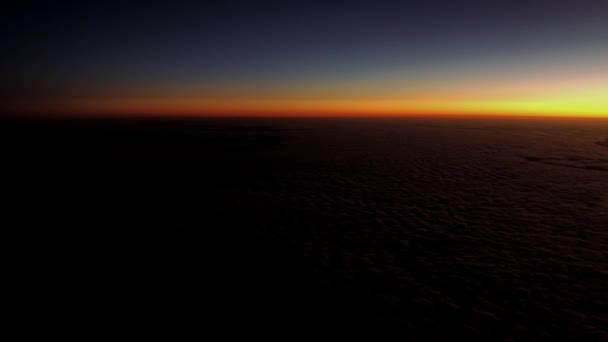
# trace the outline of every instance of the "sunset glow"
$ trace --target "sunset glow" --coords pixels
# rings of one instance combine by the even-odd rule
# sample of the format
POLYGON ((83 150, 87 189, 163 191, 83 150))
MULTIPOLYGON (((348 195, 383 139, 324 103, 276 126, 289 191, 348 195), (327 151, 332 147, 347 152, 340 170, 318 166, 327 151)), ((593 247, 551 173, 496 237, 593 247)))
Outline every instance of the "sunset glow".
POLYGON ((286 5, 275 3, 259 8, 220 6, 177 6, 169 13, 152 5, 143 13, 136 6, 123 8, 120 12, 71 7, 55 21, 48 17, 28 18, 56 27, 47 34, 35 35, 26 30, 8 40, 8 47, 15 47, 3 67, 5 78, 0 86, 4 100, 0 105, 0 111, 9 114, 51 115, 274 116, 345 116, 488 115, 608 117, 608 27, 604 15, 607 3, 592 1, 589 5, 568 3, 477 4, 464 6, 443 2, 441 7, 417 3, 414 7, 394 1, 381 6, 363 1, 330 10, 322 5, 286 5), (66 22, 78 23, 79 30, 75 31, 66 22), (156 22, 168 22, 166 28, 156 22))
POLYGON ((588 87, 565 87, 561 89, 551 85, 547 86, 545 91, 519 91, 480 89, 456 89, 450 92, 407 95, 403 97, 364 96, 349 98, 319 98, 291 97, 287 94, 274 93, 272 98, 245 96, 186 97, 128 98, 100 98, 49 100, 15 107, 15 112, 36 113, 110 115, 128 114, 133 115, 238 116, 398 116, 425 115, 489 115, 591 117, 608 117, 608 87, 599 84, 588 87))

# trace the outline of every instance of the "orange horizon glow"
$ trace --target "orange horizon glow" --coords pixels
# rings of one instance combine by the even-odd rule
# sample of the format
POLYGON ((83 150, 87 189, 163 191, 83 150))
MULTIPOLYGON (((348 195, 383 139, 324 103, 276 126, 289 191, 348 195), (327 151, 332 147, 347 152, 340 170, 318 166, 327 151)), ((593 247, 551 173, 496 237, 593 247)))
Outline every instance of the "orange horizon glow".
POLYGON ((359 82, 325 83, 289 83, 279 87, 275 85, 253 85, 238 87, 232 84, 188 88, 178 87, 173 89, 129 87, 113 89, 109 94, 98 93, 63 95, 14 103, 2 112, 34 115, 41 113, 51 116, 215 116, 259 116, 286 117, 309 116, 313 117, 332 116, 510 116, 608 118, 608 72, 605 68, 595 65, 587 70, 578 69, 557 71, 552 68, 536 74, 507 72, 488 74, 477 72, 447 76, 441 79, 430 77, 414 82, 410 80, 403 81, 397 77, 391 79, 385 75, 374 82, 368 78, 359 82))
POLYGON ((279 98, 275 99, 243 98, 123 98, 50 100, 24 105, 17 105, 5 111, 17 114, 34 115, 41 113, 52 116, 89 116, 93 115, 104 116, 268 116, 276 117, 321 116, 515 116, 608 118, 608 87, 584 91, 555 92, 545 96, 484 96, 478 93, 470 92, 453 93, 435 97, 431 95, 415 96, 408 98, 330 99, 309 99, 279 98))
MULTIPOLYGON (((440 12, 425 7, 391 1, 395 6, 379 6, 373 3, 341 5, 336 11, 350 14, 337 18, 323 6, 304 13, 283 9, 268 6, 268 14, 276 11, 277 15, 257 17, 266 10, 248 12, 253 8, 222 7, 225 11, 207 13, 209 25, 201 25, 200 18, 175 7, 175 31, 169 30, 155 20, 145 20, 145 24, 110 17, 80 34, 71 35, 72 24, 61 34, 42 34, 31 43, 14 46, 38 46, 29 52, 16 49, 13 57, 9 44, 6 80, 0 81, 0 116, 29 116, 194 117, 205 116, 248 117, 466 116, 608 118, 608 44, 604 44, 607 31, 604 6, 530 6, 511 6, 505 2, 503 10, 496 11, 496 3, 486 8, 446 1, 440 12), (233 16, 237 13, 259 25, 244 25, 233 16), (438 13, 448 14, 452 9, 455 13, 436 23, 438 13), (121 26, 130 27, 129 34, 118 33, 121 26), (300 16, 307 13, 309 21, 302 21, 300 16), (322 26, 308 25, 319 20, 322 26)), ((77 16, 69 15, 64 21, 75 20, 77 16)))
POLYGON ((60 84, 40 96, 24 97, 11 103, 1 103, 0 112, 36 116, 203 116, 336 117, 345 116, 476 116, 608 118, 608 68, 604 61, 606 53, 585 54, 585 59, 569 59, 551 62, 530 61, 519 64, 511 62, 501 64, 495 61, 467 67, 441 66, 414 76, 395 70, 352 75, 344 78, 322 77, 264 82, 255 81, 195 82, 191 84, 152 82, 141 84, 116 82, 106 86, 86 85, 76 88, 65 87, 60 84))

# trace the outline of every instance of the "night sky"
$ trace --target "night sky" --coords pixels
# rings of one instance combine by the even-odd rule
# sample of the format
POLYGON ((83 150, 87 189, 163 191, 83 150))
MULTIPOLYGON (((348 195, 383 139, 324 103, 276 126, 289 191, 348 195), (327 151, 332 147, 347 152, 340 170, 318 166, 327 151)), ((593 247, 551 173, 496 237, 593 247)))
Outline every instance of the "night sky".
POLYGON ((65 1, 43 2, 23 1, 3 8, 2 21, 3 54, 0 60, 0 110, 4 113, 40 114, 167 115, 373 115, 448 114, 608 116, 608 0, 454 1, 450 0, 402 1, 144 1, 110 1, 65 1))

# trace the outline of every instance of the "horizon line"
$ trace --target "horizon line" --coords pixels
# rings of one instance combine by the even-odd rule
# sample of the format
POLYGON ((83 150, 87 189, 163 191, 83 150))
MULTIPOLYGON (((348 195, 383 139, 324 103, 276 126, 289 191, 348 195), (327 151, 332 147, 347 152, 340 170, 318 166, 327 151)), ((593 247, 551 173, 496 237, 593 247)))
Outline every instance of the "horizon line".
POLYGON ((314 118, 318 119, 356 118, 369 119, 394 118, 431 119, 429 118, 448 119, 538 119, 588 120, 608 120, 608 113, 604 115, 574 114, 543 114, 515 113, 511 114, 503 113, 494 114, 478 113, 383 113, 379 112, 361 113, 286 113, 278 114, 269 112, 263 113, 244 112, 240 113, 220 113, 204 112, 196 113, 130 112, 83 112, 79 113, 69 112, 35 113, 16 112, 12 113, 0 113, 0 120, 25 119, 163 119, 232 118, 236 119, 241 118, 279 119, 296 118, 314 118))

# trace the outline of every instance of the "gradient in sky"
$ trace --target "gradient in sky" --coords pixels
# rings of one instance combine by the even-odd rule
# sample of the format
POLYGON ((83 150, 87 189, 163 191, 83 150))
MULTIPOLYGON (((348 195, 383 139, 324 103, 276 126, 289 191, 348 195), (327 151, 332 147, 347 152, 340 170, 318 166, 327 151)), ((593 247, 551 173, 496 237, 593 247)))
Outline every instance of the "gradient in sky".
POLYGON ((397 115, 420 114, 484 114, 582 116, 608 116, 608 0, 521 0, 331 1, 109 1, 63 1, 45 2, 23 1, 3 9, 3 53, 0 59, 0 109, 5 113, 133 115, 397 115))

